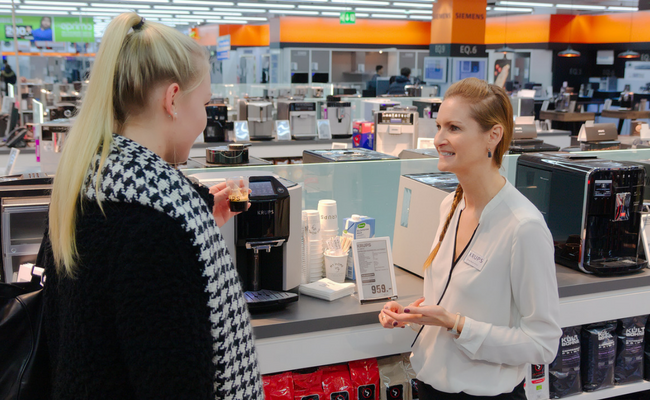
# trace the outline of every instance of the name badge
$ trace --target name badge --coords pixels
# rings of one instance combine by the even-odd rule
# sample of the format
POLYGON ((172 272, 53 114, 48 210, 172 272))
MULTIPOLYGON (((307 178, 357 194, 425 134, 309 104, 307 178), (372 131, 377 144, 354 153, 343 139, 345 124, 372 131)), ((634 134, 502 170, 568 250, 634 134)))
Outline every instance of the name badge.
POLYGON ((467 264, 480 271, 482 270, 486 262, 486 258, 479 254, 472 251, 471 250, 465 258, 464 262, 467 264))

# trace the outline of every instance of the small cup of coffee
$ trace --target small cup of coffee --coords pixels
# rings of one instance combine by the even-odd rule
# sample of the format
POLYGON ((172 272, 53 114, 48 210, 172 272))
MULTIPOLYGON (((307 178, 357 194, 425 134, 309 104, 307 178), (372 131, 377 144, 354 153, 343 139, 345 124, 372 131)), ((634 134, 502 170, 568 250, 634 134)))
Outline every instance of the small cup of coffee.
POLYGON ((230 210, 233 212, 242 212, 247 210, 249 198, 249 182, 248 177, 240 176, 236 176, 227 179, 226 184, 230 188, 229 201, 230 210))

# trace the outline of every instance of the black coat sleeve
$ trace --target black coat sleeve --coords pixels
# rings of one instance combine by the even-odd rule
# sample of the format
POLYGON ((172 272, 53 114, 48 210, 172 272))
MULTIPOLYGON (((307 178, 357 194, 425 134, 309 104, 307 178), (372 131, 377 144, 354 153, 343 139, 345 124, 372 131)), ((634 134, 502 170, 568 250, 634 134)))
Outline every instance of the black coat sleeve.
POLYGON ((180 225, 169 217, 153 211, 147 216, 124 227, 127 236, 133 239, 126 242, 116 264, 112 283, 118 341, 121 346, 122 357, 137 399, 175 400, 184 399, 214 399, 213 384, 215 369, 212 359, 212 338, 209 319, 208 296, 205 290, 207 278, 203 277, 203 269, 189 236, 180 225))

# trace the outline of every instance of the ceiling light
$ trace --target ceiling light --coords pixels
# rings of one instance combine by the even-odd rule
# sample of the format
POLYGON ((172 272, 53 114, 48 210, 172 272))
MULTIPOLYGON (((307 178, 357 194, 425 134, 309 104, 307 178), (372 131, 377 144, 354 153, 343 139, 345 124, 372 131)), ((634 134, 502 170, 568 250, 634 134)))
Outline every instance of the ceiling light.
POLYGON ((118 0, 121 2, 125 2, 144 3, 154 3, 167 2, 164 0, 125 0, 118 0))
POLYGON ((241 12, 227 12, 223 11, 225 12, 204 12, 196 13, 194 14, 212 17, 213 16, 242 16, 241 12))
POLYGON ((339 17, 340 15, 340 13, 336 12, 321 12, 321 15, 326 16, 339 17))
POLYGON ((410 19, 427 20, 432 20, 432 18, 431 16, 427 16, 413 15, 414 16, 410 16, 410 19))
POLYGON ((369 17, 373 18, 390 19, 406 19, 407 17, 408 16, 400 15, 393 15, 377 14, 373 14, 369 17))
POLYGON ((355 17, 369 17, 370 15, 371 14, 365 13, 356 13, 355 11, 355 17))
POLYGON ((246 7, 251 7, 272 8, 295 8, 295 6, 294 5, 284 4, 274 4, 252 3, 244 3, 240 2, 236 4, 238 5, 236 6, 246 7))
POLYGON ((506 54, 507 53, 514 53, 515 51, 514 49, 504 44, 505 45, 500 48, 496 49, 495 52, 500 53, 506 54))
POLYGON ((234 17, 226 16, 222 18, 226 20, 241 20, 246 19, 244 20, 263 21, 267 21, 268 19, 264 17, 234 17))
POLYGON ((330 0, 270 0, 273 1, 277 1, 296 2, 301 2, 318 3, 325 3, 329 1, 330 0))
POLYGON ((298 5, 299 10, 300 9, 308 9, 319 10, 342 11, 351 10, 351 7, 343 7, 331 6, 311 5, 298 5))
POLYGON ((222 21, 220 21, 219 24, 237 24, 246 25, 247 23, 247 21, 243 20, 239 21, 229 20, 228 21, 224 20, 222 21))
POLYGON ((579 10, 605 10, 606 8, 605 6, 585 5, 560 4, 556 4, 556 8, 570 9, 579 10))
POLYGON ((120 12, 98 12, 80 11, 79 14, 84 15, 88 17, 106 17, 111 18, 116 16, 120 14, 120 12))
MULTIPOLYGON (((117 8, 126 9, 130 8, 123 4, 110 4, 96 3, 92 3, 89 5, 93 7, 97 7, 102 8, 100 7, 109 8, 117 8)), ((132 5, 132 7, 143 8, 150 8, 151 6, 143 4, 139 5, 132 5)))
POLYGON ((581 54, 580 52, 572 49, 570 45, 569 45, 567 49, 558 53, 559 58, 560 57, 571 58, 579 57, 581 54))
MULTIPOLYGON (((173 0, 172 2, 176 4, 192 4, 196 5, 215 6, 234 6, 234 2, 208 2, 204 1, 188 0, 173 0)), ((157 1, 160 2, 160 0, 157 1)))
POLYGON ((531 8, 520 8, 502 7, 494 7, 493 10, 495 11, 514 12, 531 12, 534 10, 531 8))
POLYGON ((629 49, 624 52, 620 53, 619 53, 617 57, 619 58, 630 59, 639 58, 640 56, 641 55, 637 52, 629 49))
POLYGON ((393 6, 405 7, 410 8, 431 8, 432 10, 432 4, 427 4, 411 3, 393 2, 393 6))
MULTIPOLYGON (((16 14, 33 15, 42 15, 44 11, 32 10, 16 10, 16 14)), ((69 15, 69 12, 65 11, 48 11, 47 14, 56 15, 69 15)))
POLYGON ((306 15, 318 15, 318 11, 306 11, 286 10, 269 10, 270 13, 277 14, 287 14, 306 15))
POLYGON ((551 3, 540 3, 512 1, 499 1, 498 3, 499 5, 514 6, 538 7, 552 7, 555 6, 551 3))
POLYGON ((125 10, 119 10, 108 8, 81 8, 81 11, 85 11, 90 13, 95 12, 107 12, 114 13, 131 12, 134 10, 132 9, 125 8, 125 10))
POLYGON ((201 11, 208 11, 212 8, 208 7, 201 7, 181 6, 162 6, 154 5, 153 7, 154 9, 167 10, 180 10, 201 11))
POLYGON ((492 10, 492 7, 486 7, 486 11, 488 11, 492 10))
POLYGON ((611 6, 607 7, 607 10, 616 11, 638 11, 638 7, 624 7, 614 6, 611 6))
MULTIPOLYGON (((260 9, 236 9, 236 11, 243 13, 264 13, 268 12, 268 10, 260 9)), ((235 9, 231 9, 234 11, 235 11, 235 9)), ((230 11, 230 9, 227 10, 230 11)))
POLYGON ((408 9, 407 14, 426 14, 430 15, 432 14, 432 10, 409 10, 408 9))
POLYGON ((20 9, 23 10, 40 10, 44 13, 46 13, 50 11, 50 10, 59 11, 77 11, 77 8, 73 7, 59 7, 53 8, 40 6, 36 6, 20 5, 20 9))
POLYGON ((190 12, 188 11, 182 11, 174 10, 176 11, 155 10, 144 9, 142 10, 138 10, 138 13, 146 14, 150 15, 154 15, 171 16, 171 14, 190 14, 190 12))
POLYGON ((370 12, 391 13, 396 13, 394 12, 405 14, 407 11, 403 9, 378 8, 374 8, 356 7, 355 10, 360 11, 370 12))
MULTIPOLYGON (((84 6, 88 6, 88 3, 74 2, 62 2, 58 1, 54 2, 50 1, 24 0, 24 4, 42 5, 49 6, 76 6, 80 7, 84 6)), ((15 2, 18 3, 18 1, 15 2)))
POLYGON ((390 2, 382 1, 375 1, 353 0, 331 0, 332 3, 339 3, 352 4, 369 5, 388 6, 390 2))

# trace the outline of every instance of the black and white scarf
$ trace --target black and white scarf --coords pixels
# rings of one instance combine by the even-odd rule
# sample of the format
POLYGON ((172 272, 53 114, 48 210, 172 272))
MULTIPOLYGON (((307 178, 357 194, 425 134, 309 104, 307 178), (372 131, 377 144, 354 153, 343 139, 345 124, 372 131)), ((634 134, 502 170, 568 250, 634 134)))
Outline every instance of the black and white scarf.
MULTIPOLYGON (((199 258, 204 267, 204 274, 208 279, 206 290, 210 296, 209 304, 213 350, 212 359, 217 371, 213 381, 215 396, 219 399, 263 399, 263 393, 249 316, 237 272, 209 207, 181 172, 174 169, 160 157, 145 147, 120 135, 114 135, 110 153, 101 172, 102 178, 99 193, 95 191, 96 175, 90 171, 85 180, 83 195, 90 200, 94 200, 141 204, 155 209, 173 218, 193 237, 193 244, 199 251, 199 258)), ((95 165, 99 166, 100 154, 95 159, 95 165)))

